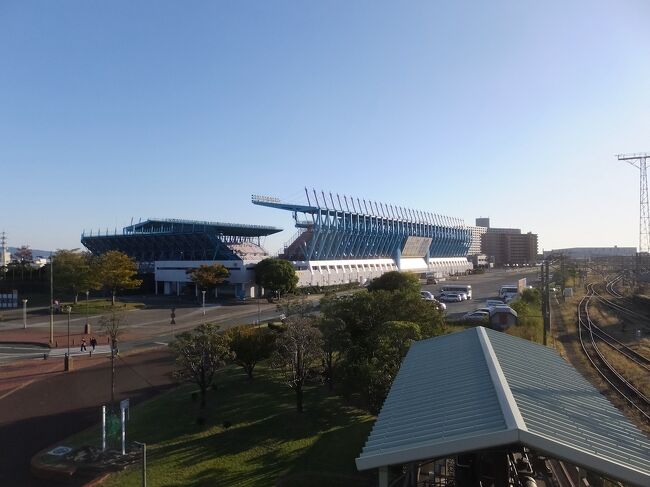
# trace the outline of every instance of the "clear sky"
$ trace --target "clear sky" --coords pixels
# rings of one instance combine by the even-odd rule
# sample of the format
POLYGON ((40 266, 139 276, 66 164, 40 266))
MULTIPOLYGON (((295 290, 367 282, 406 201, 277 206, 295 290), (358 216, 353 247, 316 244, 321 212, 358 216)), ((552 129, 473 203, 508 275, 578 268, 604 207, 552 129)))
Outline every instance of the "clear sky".
POLYGON ((618 152, 650 151, 650 1, 426 1, 422 2, 336 1, 48 1, 0 0, 0 230, 6 230, 10 244, 45 249, 78 247, 82 229, 122 228, 133 218, 168 217, 276 225, 286 230, 265 243, 272 251, 295 233, 289 213, 251 205, 251 193, 302 201, 304 186, 460 217, 471 224, 476 216, 490 216, 493 226, 517 227, 540 234, 540 250, 570 246, 638 245, 638 171, 613 157, 618 152))

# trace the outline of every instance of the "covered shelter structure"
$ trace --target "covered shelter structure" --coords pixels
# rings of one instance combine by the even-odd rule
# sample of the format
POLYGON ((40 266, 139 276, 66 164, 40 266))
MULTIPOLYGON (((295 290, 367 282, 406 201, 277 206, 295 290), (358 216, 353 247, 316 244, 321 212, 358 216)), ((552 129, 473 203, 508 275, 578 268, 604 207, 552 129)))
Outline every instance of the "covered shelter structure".
POLYGON ((401 475, 400 486, 448 485, 467 486, 535 485, 546 477, 546 485, 554 485, 552 463, 560 461, 581 468, 584 474, 623 482, 627 485, 650 486, 650 439, 552 349, 491 329, 477 327, 461 332, 416 342, 412 345, 392 386, 376 422, 356 463, 358 470, 379 469, 379 487, 386 487, 401 475))

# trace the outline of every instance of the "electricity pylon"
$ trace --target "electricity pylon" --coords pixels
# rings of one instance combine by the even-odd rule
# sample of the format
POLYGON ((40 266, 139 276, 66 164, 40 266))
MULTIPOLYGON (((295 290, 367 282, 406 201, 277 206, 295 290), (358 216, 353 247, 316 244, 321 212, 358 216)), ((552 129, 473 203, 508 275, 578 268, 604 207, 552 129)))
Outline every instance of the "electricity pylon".
POLYGON ((645 252, 646 253, 650 251, 650 214, 648 196, 647 169, 647 163, 650 156, 648 153, 635 153, 633 154, 617 154, 618 160, 627 162, 640 170, 640 213, 639 236, 639 252, 645 252))

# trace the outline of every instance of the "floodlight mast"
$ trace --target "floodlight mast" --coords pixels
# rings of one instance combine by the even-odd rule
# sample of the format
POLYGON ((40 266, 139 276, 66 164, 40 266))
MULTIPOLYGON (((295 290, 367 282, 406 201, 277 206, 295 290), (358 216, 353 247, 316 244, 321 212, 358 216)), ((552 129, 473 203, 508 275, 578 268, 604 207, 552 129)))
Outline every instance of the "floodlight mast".
POLYGON ((650 154, 646 153, 635 153, 631 154, 617 154, 618 161, 625 161, 640 170, 640 212, 639 235, 639 252, 650 252, 650 212, 648 196, 647 167, 648 158, 650 158, 650 154))

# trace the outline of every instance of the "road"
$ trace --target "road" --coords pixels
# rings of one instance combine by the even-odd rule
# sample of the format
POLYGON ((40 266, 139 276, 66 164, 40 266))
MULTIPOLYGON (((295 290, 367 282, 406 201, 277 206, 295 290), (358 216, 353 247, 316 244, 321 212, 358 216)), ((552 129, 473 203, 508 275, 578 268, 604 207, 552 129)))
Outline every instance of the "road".
MULTIPOLYGON (((170 308, 158 308, 126 311, 121 315, 125 323, 123 338, 119 349, 126 351, 134 348, 167 343, 172 340, 174 334, 194 327, 205 322, 215 323, 225 328, 239 324, 255 322, 258 318, 262 321, 266 321, 279 318, 280 314, 275 304, 270 304, 265 301, 259 303, 259 316, 257 301, 243 303, 206 306, 204 317, 202 306, 180 308, 176 309, 175 325, 171 325, 170 308)), ((23 330, 22 318, 0 322, 0 365, 12 362, 22 358, 40 358, 45 354, 59 355, 61 350, 67 351, 68 341, 67 326, 67 315, 55 315, 54 329, 55 341, 52 352, 33 343, 49 343, 49 315, 34 315, 28 317, 27 331, 23 330)), ((75 316, 70 319, 70 349, 79 352, 79 341, 84 332, 87 317, 75 316)), ((107 344, 101 335, 98 322, 101 316, 91 316, 88 321, 101 346, 107 344)))
POLYGON ((466 313, 474 310, 483 306, 486 299, 498 299, 498 291, 501 286, 509 284, 516 284, 519 279, 526 277, 529 285, 533 284, 539 281, 539 268, 522 268, 514 270, 507 270, 503 269, 491 270, 486 273, 460 277, 456 280, 451 278, 436 285, 423 285, 421 289, 432 292, 435 295, 439 294, 442 286, 446 284, 467 284, 472 286, 473 299, 457 303, 445 303, 447 307, 447 315, 449 319, 459 319, 466 313))

